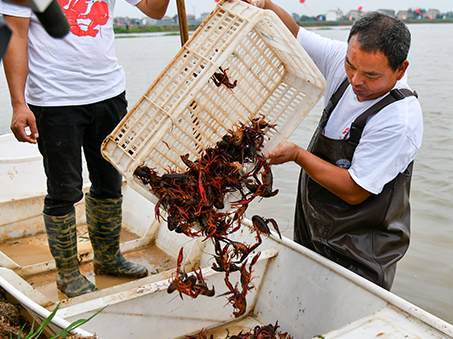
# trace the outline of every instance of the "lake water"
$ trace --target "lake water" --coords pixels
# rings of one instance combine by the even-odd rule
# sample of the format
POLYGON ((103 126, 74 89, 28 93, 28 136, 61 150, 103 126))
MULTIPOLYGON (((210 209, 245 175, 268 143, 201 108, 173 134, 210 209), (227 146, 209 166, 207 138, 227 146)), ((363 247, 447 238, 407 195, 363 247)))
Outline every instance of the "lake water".
MULTIPOLYGON (((451 70, 451 46, 453 46, 453 24, 415 24, 409 26, 412 33, 412 45, 409 57, 410 66, 408 72, 410 86, 418 92, 424 115, 425 130, 423 145, 416 159, 411 192, 412 220, 412 232, 411 245, 407 253, 398 265, 397 273, 392 292, 453 324, 453 206, 451 199, 453 188, 453 115, 449 112, 453 105, 453 97, 450 92, 453 87, 453 74, 451 70)), ((131 108, 180 49, 180 36, 148 35, 116 39, 117 57, 125 70, 127 78, 127 95, 131 108)), ((248 215, 258 214, 276 219, 282 231, 287 237, 292 238, 292 228, 297 181, 299 173, 299 166, 292 164, 273 166, 274 186, 280 190, 278 195, 270 199, 263 199, 260 203, 250 206, 248 215)), ((291 137, 290 140, 302 146, 306 146, 318 121, 322 106, 320 101, 291 137)), ((11 110, 5 78, 2 70, 0 74, 0 134, 9 133, 11 110)), ((350 27, 312 29, 319 34, 335 39, 346 40, 350 27)))

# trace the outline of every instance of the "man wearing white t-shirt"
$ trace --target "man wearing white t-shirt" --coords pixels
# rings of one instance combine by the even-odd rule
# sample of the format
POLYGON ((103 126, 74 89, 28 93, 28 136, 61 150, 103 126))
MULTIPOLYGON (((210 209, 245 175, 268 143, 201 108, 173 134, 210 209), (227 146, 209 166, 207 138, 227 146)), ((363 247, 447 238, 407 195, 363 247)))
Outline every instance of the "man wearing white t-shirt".
MULTIPOLYGON (((127 112, 127 102, 125 96, 125 75, 115 56, 114 48, 113 16, 115 0, 58 0, 70 26, 70 32, 62 39, 52 38, 44 29, 30 8, 6 3, 0 0, 0 12, 13 31, 3 62, 9 88, 13 110, 11 129, 17 139, 22 142, 37 143, 42 156, 47 177, 47 193, 44 203, 44 218, 49 246, 57 267, 57 288, 70 297, 99 290, 80 273, 77 258, 77 241, 74 204, 83 198, 81 148, 83 147, 90 175, 91 187, 85 198, 88 229, 94 253, 93 267, 96 274, 106 274, 132 278, 141 278, 148 274, 146 267, 125 260, 119 249, 122 213, 121 174, 102 157, 100 150, 102 142, 127 112)), ((169 0, 125 0, 156 20, 162 18, 166 12, 169 0)))
POLYGON ((325 77, 327 85, 325 95, 327 104, 319 125, 307 150, 293 143, 285 142, 266 154, 271 164, 278 164, 293 161, 302 167, 295 216, 294 240, 387 289, 392 285, 396 268, 396 262, 402 258, 409 245, 410 225, 409 192, 413 161, 421 145, 423 130, 422 111, 415 93, 410 90, 407 84, 406 70, 409 64, 406 60, 410 45, 410 33, 404 23, 396 19, 377 12, 369 12, 360 17, 353 25, 347 43, 321 37, 300 27, 289 14, 270 0, 248 0, 253 4, 261 8, 273 10, 282 20, 308 53, 325 77))

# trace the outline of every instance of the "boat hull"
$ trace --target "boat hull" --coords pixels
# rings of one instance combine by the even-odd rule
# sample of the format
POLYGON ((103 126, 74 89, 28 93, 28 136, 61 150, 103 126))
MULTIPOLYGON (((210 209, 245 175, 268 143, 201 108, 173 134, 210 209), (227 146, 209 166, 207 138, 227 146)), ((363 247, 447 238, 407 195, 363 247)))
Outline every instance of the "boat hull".
MULTIPOLYGON (((31 194, 19 194, 12 188, 0 203, 0 266, 0 285, 18 300, 39 322, 62 302, 52 325, 54 332, 77 320, 87 318, 106 306, 104 310, 83 326, 80 332, 87 334, 96 333, 99 337, 112 339, 130 337, 182 338, 208 328, 217 338, 251 329, 257 325, 278 324, 280 329, 298 338, 312 338, 321 334, 325 339, 342 338, 453 338, 453 326, 355 274, 286 238, 279 239, 275 233, 263 237, 263 242, 258 248, 261 254, 253 269, 253 288, 248 292, 246 313, 237 319, 233 314, 233 308, 223 293, 228 292, 223 273, 212 270, 214 247, 210 240, 194 239, 169 231, 164 221, 155 219, 153 204, 124 183, 123 190, 124 202, 123 228, 129 234, 121 239, 121 248, 125 255, 144 261, 148 248, 155 248, 164 254, 154 257, 149 276, 142 279, 110 282, 96 292, 69 299, 57 293, 54 280, 50 279, 45 290, 34 281, 38 275, 55 275, 55 263, 51 257, 35 262, 22 263, 15 252, 5 250, 21 243, 22 239, 35 246, 35 258, 40 257, 36 239, 45 237, 41 213, 44 194, 37 188, 29 187, 31 194), (181 298, 177 292, 169 294, 167 290, 181 246, 184 250, 184 268, 188 271, 199 265, 209 287, 214 286, 217 294, 213 297, 200 296, 194 300, 186 296, 181 298)), ((99 286, 102 282, 101 278, 92 273, 92 251, 88 240, 80 235, 79 254, 80 263, 91 268, 90 278, 99 286)), ((232 235, 236 240, 250 244, 255 242, 254 234, 250 232, 250 220, 246 219, 241 230, 232 235)), ((28 169, 44 180, 42 165, 38 155, 32 153, 28 169)), ((85 228, 84 200, 77 205, 78 230, 85 228)), ((237 272, 230 277, 233 284, 240 279, 237 272)), ((10 158, 7 166, 16 166, 10 158)), ((43 183, 36 180, 34 184, 42 187, 43 183)), ((48 249, 44 240, 40 248, 48 249)), ((14 185, 20 185, 22 181, 13 181, 14 185)))

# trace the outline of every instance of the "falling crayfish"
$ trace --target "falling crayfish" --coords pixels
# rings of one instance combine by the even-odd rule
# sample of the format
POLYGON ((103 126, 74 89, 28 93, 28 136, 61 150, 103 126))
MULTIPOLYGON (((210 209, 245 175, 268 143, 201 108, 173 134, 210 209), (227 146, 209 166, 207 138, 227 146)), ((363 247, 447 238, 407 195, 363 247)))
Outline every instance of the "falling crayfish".
POLYGON ((220 68, 219 66, 219 71, 214 73, 211 77, 211 78, 216 86, 219 87, 223 84, 225 86, 229 89, 234 89, 237 85, 237 79, 232 82, 231 82, 227 74, 228 67, 224 71, 221 66, 220 68))
MULTIPOLYGON (((250 245, 229 239, 229 235, 239 230, 249 203, 258 197, 264 198, 274 196, 279 190, 273 190, 273 181, 271 169, 261 153, 264 141, 265 128, 275 128, 261 116, 251 119, 249 126, 240 123, 223 136, 216 146, 206 148, 198 159, 190 160, 188 154, 180 156, 187 170, 182 173, 171 172, 161 175, 145 165, 137 167, 134 174, 158 199, 155 208, 155 214, 158 219, 162 217, 160 210, 165 209, 168 230, 192 237, 203 236, 214 243, 214 256, 213 270, 225 273, 225 283, 230 291, 222 295, 227 295, 228 303, 233 305, 235 317, 242 315, 246 308, 246 294, 252 288, 250 284, 252 268, 260 254, 255 255, 248 269, 246 267, 247 259, 258 247, 262 243, 261 234, 270 235, 269 225, 270 223, 281 237, 276 220, 256 216, 252 217, 253 226, 251 231, 255 233, 255 243, 250 245), (238 200, 230 202, 231 209, 227 212, 222 211, 226 194, 234 192, 240 193, 238 200), (233 272, 240 272, 241 278, 237 284, 230 283, 229 275, 233 272), (252 167, 246 172, 245 167, 252 167)), ((179 291, 181 298, 184 293, 193 298, 203 295, 210 296, 214 295, 214 288, 209 289, 204 280, 201 269, 188 273, 181 269, 183 254, 181 249, 178 257, 176 270, 171 279, 167 292, 179 291)), ((232 85, 224 71, 220 68, 224 76, 218 75, 214 77, 217 85, 236 86, 236 80, 232 85)))
POLYGON ((183 294, 187 295, 195 299, 198 295, 213 296, 215 295, 214 287, 211 289, 208 288, 207 284, 204 279, 202 273, 201 268, 199 268, 199 271, 195 270, 193 271, 194 275, 188 275, 185 271, 181 270, 181 266, 183 258, 183 248, 181 248, 178 256, 176 273, 170 280, 167 290, 168 293, 171 293, 175 291, 179 292, 181 299, 183 299, 183 294))
POLYGON ((259 253, 254 256, 249 265, 249 269, 246 268, 247 262, 243 263, 240 269, 241 274, 240 281, 234 285, 230 282, 229 277, 230 271, 226 272, 224 281, 229 290, 229 291, 221 295, 230 295, 227 299, 234 309, 233 314, 236 318, 244 314, 247 306, 246 299, 247 292, 255 287, 251 282, 252 278, 253 267, 257 261, 261 253, 259 253))

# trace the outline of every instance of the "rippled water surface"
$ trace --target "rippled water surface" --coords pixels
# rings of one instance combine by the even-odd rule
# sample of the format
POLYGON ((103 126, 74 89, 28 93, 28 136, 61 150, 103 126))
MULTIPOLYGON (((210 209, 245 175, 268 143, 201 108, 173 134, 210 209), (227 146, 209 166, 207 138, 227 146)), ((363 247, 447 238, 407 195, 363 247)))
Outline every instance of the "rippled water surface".
MULTIPOLYGON (((451 93, 453 86, 453 74, 451 70, 451 46, 453 46, 453 24, 419 24, 409 25, 412 35, 412 45, 409 57, 410 64, 408 72, 410 86, 418 92, 424 115, 425 132, 422 149, 416 159, 411 192, 412 216, 412 238, 409 250, 398 266, 397 275, 392 291, 398 295, 453 324, 453 206, 451 198, 453 187, 453 135, 453 97, 451 93)), ((142 36, 116 39, 117 57, 125 70, 127 78, 127 94, 131 108, 180 49, 180 41, 178 36, 142 36)), ((297 180, 299 173, 298 166, 290 164, 273 167, 274 184, 280 191, 276 197, 262 201, 249 208, 249 217, 255 213, 276 219, 285 235, 291 238, 297 180)), ((317 123, 322 107, 322 101, 313 110, 289 139, 302 146, 306 146, 317 123)), ((0 77, 0 134, 9 133, 9 129, 11 106, 4 76, 2 71, 0 77)), ((321 35, 340 40, 346 40, 349 28, 314 29, 321 35)))

